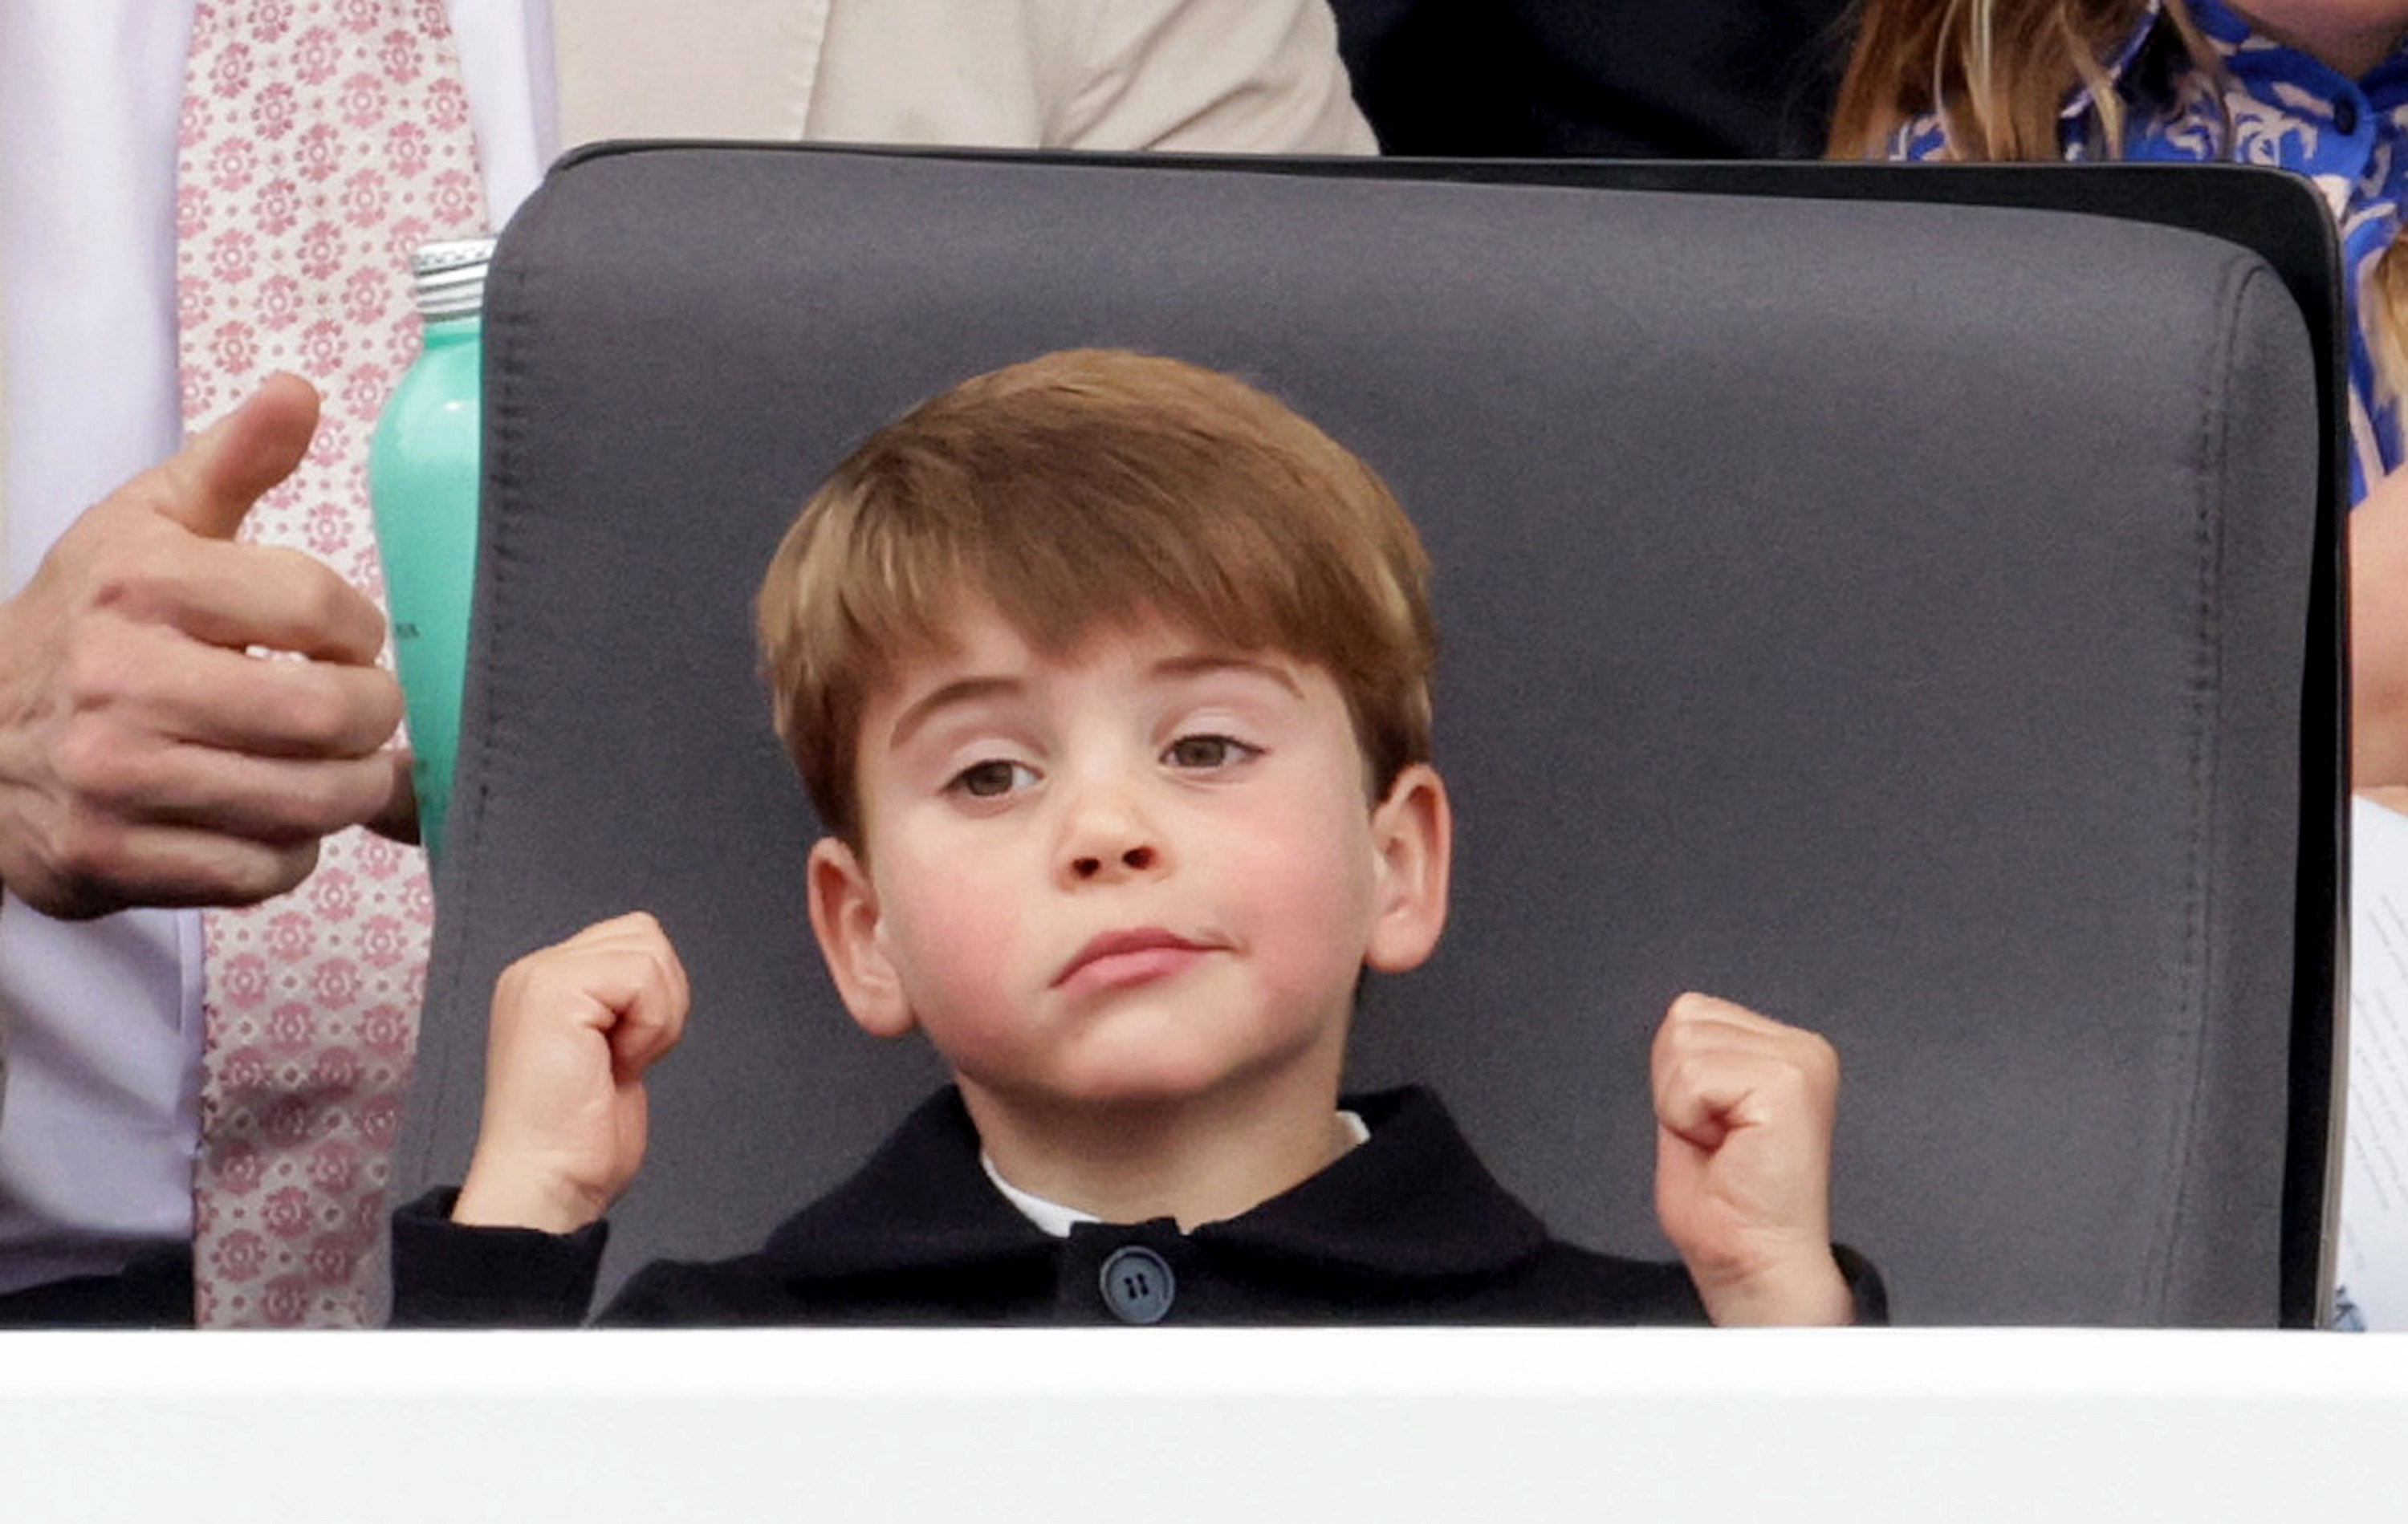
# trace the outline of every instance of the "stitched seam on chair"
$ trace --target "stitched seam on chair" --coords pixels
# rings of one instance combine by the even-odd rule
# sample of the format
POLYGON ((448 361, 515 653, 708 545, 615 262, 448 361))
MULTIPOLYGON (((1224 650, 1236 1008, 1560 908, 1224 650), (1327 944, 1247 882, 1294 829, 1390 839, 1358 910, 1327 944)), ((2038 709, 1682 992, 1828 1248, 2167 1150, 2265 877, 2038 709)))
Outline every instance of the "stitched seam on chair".
MULTIPOLYGON (((525 302, 501 304, 501 322, 494 322, 495 294, 506 284, 521 298, 535 283, 532 273, 489 265, 481 342, 480 406, 483 429, 477 580, 490 579, 495 627, 480 642, 472 624, 469 666, 463 679, 463 713, 455 748, 447 856, 455 856, 481 835, 490 771, 510 749, 494 744, 497 733, 509 724, 512 706, 494 700, 491 652, 502 645, 499 626, 516 610, 504 587, 512 561, 504 538, 512 521, 495 512, 489 535, 483 511, 509 497, 517 483, 525 410, 517 398, 526 307, 525 302), (468 724, 467 698, 480 697, 480 724, 468 724), (473 793, 457 786, 473 776, 479 786, 473 793)), ((427 1012, 482 1011, 487 1004, 483 991, 466 989, 468 961, 454 951, 478 922, 473 876, 458 870, 444 876, 452 898, 437 905, 437 933, 422 1003, 413 1063, 411 1108, 423 1118, 421 1170, 436 1162, 450 1130, 445 1124, 452 1100, 447 1082, 452 1067, 437 1046, 425 1044, 427 1012), (438 990, 431 978, 438 957, 449 976, 438 990)), ((447 1038, 459 1023, 444 1022, 447 1038)))
POLYGON ((2182 996, 2183 1040, 2188 1050, 2176 1066, 2184 1075, 2181 1107, 2172 1120, 2172 1155, 2177 1173, 2173 1199, 2160 1223, 2149 1279, 2152 1322, 2163 1322, 2175 1301, 2180 1243, 2201 1210, 2202 1161, 2200 1156, 2210 1054, 2205 1028, 2214 963, 2213 862, 2220 776, 2216 720, 2223 695, 2221 595, 2223 585, 2223 524, 2241 325, 2252 286, 2265 271, 2258 261, 2237 257, 2229 263, 2216 311, 2222 316, 2202 376, 2196 469, 2194 547, 2198 573, 2188 720, 2192 729, 2183 964, 2176 987, 2182 996))
MULTIPOLYGON (((527 420, 532 415, 524 395, 532 375, 524 357, 540 347, 536 333, 550 295, 540 294, 543 269, 511 269, 506 277, 512 300, 498 328, 488 321, 484 406, 487 409, 487 439, 495 450, 490 476, 496 510, 526 490, 527 420)), ((542 608, 529 604, 514 584, 525 560, 518 539, 531 531, 539 537, 551 532, 522 510, 512 515, 497 513, 488 549, 493 561, 491 572, 495 626, 487 648, 498 651, 514 626, 540 618, 542 608)), ((500 686, 501 673, 489 662, 485 676, 493 702, 486 703, 478 791, 468 804, 480 823, 493 793, 490 780, 528 754, 516 734, 534 706, 518 705, 500 686)))

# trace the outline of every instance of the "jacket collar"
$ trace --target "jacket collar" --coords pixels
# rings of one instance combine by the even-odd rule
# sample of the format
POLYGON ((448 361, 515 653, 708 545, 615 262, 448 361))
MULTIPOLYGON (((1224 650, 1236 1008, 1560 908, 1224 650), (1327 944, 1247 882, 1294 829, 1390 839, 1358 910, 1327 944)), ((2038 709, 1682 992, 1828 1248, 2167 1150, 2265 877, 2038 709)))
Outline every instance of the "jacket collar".
MULTIPOLYGON (((1199 1227, 1188 1238, 1202 1252, 1396 1278, 1494 1274, 1536 1253, 1548 1242, 1543 1224, 1488 1174, 1434 1095, 1417 1087, 1346 1099, 1370 1128, 1370 1138, 1311 1178, 1238 1218, 1199 1227)), ((956 1090, 949 1087, 921 1104, 853 1177, 777 1229, 763 1250, 769 1268, 794 1280, 1043 1261, 1060 1247, 996 1192, 979 1164, 979 1138, 956 1090)))

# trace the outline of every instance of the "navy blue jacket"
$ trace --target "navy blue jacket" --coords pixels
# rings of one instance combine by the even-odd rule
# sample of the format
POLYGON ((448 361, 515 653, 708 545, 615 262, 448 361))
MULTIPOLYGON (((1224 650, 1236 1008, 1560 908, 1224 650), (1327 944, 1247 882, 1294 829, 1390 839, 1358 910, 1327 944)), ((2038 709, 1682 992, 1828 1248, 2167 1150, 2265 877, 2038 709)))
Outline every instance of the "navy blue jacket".
MULTIPOLYGON (((1319 1174, 1240 1216, 1182 1233, 1171 1220, 1077 1226, 1066 1241, 1041 1232, 996 1191, 979 1162, 980 1142, 957 1092, 948 1088, 922 1104, 853 1177, 781 1226, 759 1252, 714 1263, 656 1262, 639 1271, 599 1318, 612 1325, 1044 1325, 1158 1320, 1167 1324, 1702 1324, 1705 1313, 1682 1265, 1612 1258, 1562 1243, 1488 1174, 1433 1095, 1414 1088, 1348 1099, 1371 1135, 1319 1174)), ((608 1228, 601 1223, 571 1235, 461 1227, 446 1221, 452 1192, 437 1192, 399 1211, 394 1223, 396 1326, 573 1324, 585 1317, 608 1228)), ((1885 1317, 1883 1289, 1870 1264, 1838 1250, 1865 1323, 1885 1317)))

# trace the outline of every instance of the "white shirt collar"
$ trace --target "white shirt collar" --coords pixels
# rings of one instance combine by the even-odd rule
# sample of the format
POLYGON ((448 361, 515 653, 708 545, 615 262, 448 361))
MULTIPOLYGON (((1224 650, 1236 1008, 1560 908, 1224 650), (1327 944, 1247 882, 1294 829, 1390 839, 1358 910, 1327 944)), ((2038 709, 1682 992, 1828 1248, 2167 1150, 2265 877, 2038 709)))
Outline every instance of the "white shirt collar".
MULTIPOLYGON (((1067 1238, 1075 1225, 1097 1222, 1098 1218, 1021 1189, 1003 1177, 988 1153, 982 1148, 980 1155, 981 1166, 998 1192, 1044 1233, 1056 1238, 1067 1238)), ((1349 1147, 1357 1147, 1370 1137, 1368 1126, 1355 1112, 1341 1109, 1335 1114, 1349 1138, 1349 1147)))

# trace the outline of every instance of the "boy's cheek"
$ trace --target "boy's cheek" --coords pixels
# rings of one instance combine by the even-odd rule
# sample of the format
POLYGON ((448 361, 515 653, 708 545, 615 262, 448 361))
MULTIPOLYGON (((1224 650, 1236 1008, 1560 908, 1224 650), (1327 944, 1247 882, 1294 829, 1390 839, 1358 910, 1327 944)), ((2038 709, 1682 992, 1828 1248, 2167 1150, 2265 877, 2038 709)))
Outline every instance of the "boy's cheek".
POLYGON ((888 901, 889 952, 916 1007, 944 1012, 994 1000, 1029 976, 1012 966, 1025 933, 1016 895, 966 877, 956 881, 956 892, 936 900, 888 901))
POLYGON ((1327 936, 1339 929, 1331 920, 1333 912, 1353 914, 1368 906, 1378 864, 1367 823, 1335 809, 1297 807, 1257 821, 1248 831, 1228 833, 1222 838, 1224 889, 1242 894, 1258 912, 1284 917, 1306 914, 1327 936))
POLYGON ((1258 862, 1233 864, 1232 878, 1244 897, 1243 919, 1258 976, 1271 992, 1315 996, 1335 980, 1351 988, 1369 944, 1372 887, 1368 848, 1358 854, 1342 854, 1344 871, 1298 872, 1294 853, 1267 852, 1258 862))

